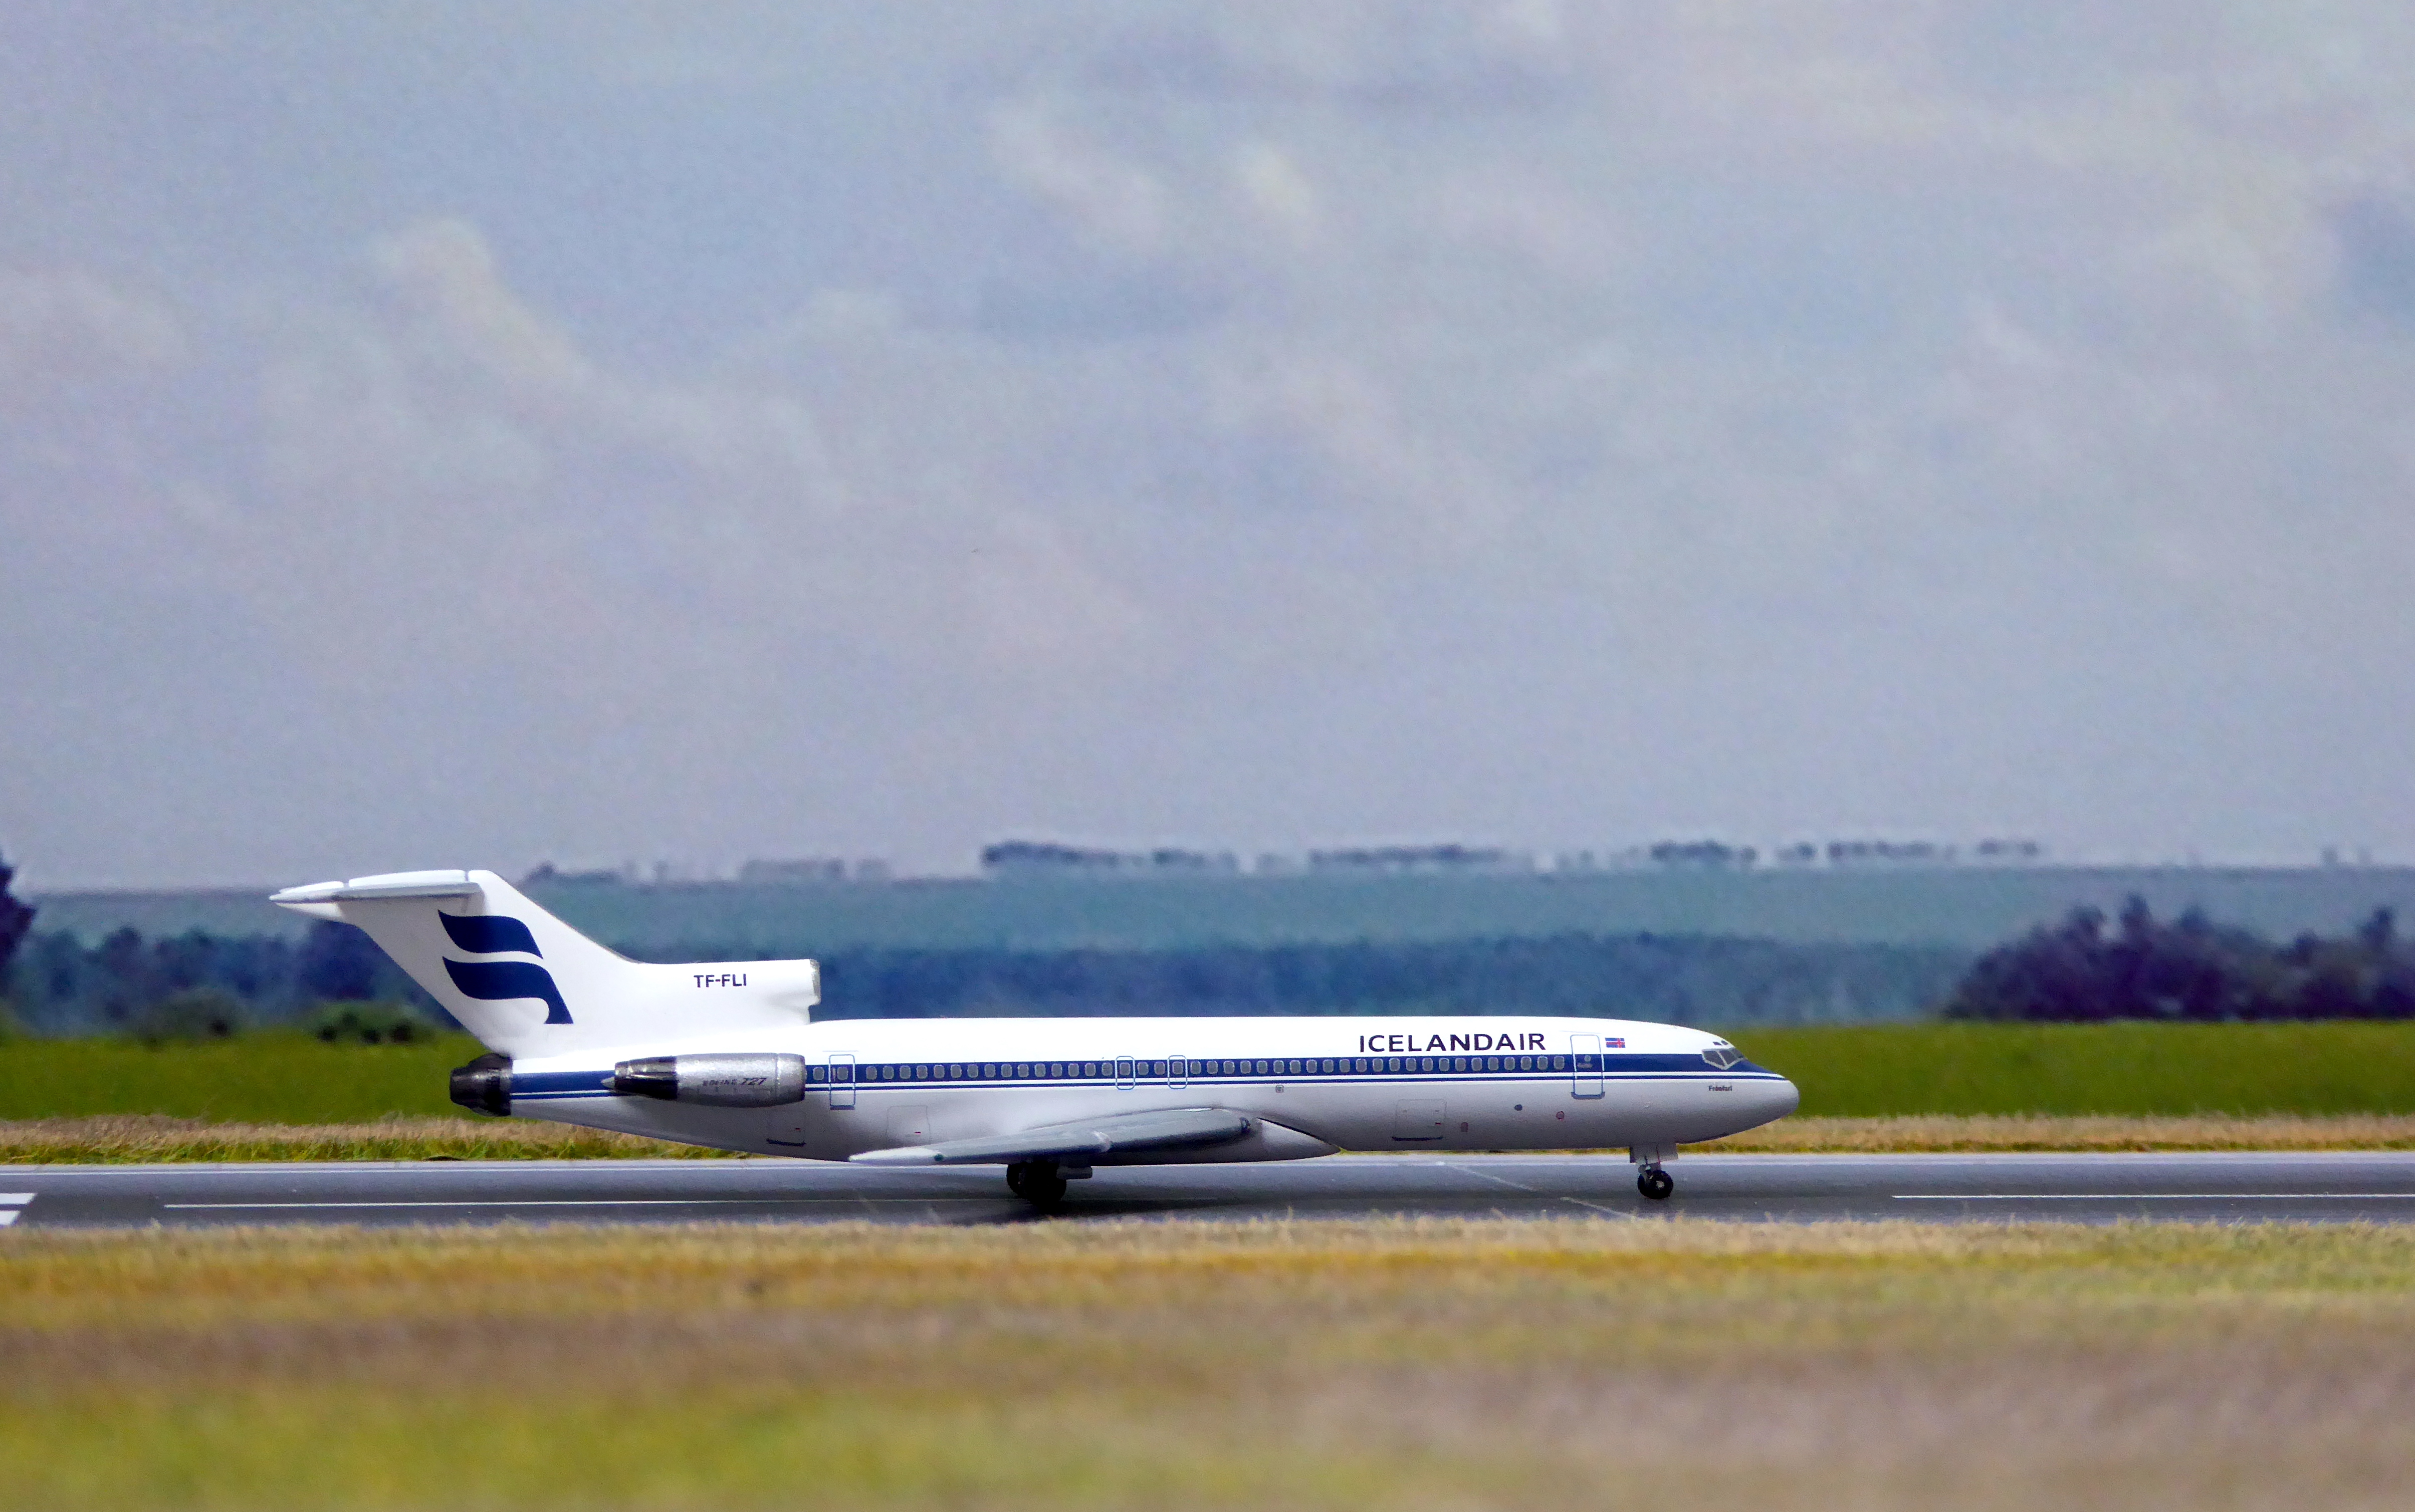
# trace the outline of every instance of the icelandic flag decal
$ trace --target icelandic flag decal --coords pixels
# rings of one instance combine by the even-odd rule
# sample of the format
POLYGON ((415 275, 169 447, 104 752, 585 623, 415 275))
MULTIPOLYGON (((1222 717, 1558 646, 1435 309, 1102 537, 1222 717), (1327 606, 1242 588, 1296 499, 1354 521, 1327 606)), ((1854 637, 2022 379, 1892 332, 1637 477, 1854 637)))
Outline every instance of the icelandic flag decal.
POLYGON ((1623 1049, 1627 1046, 1624 1038, 1608 1038, 1605 1041, 1606 1047, 1612 1049, 1623 1049))

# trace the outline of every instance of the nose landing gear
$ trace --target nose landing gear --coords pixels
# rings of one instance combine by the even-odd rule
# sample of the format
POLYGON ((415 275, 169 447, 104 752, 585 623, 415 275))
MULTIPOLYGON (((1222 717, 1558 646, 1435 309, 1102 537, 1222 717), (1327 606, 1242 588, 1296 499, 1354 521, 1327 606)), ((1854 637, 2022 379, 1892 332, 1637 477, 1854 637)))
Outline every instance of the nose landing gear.
POLYGON ((1656 1163, 1644 1165, 1639 1173, 1637 1184, 1640 1192, 1644 1198, 1657 1201, 1667 1200, 1674 1191, 1674 1178, 1661 1166, 1656 1163))

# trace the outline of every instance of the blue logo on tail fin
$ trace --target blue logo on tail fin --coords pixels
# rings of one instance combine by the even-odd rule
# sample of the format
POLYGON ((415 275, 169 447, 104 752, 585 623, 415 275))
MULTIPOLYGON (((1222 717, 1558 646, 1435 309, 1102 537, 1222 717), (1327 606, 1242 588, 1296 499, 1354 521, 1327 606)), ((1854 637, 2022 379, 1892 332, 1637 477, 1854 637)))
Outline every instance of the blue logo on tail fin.
POLYGON ((529 927, 521 921, 504 916, 440 914, 440 920, 454 946, 472 954, 521 952, 542 956, 529 927))
POLYGON ((494 1001, 534 998, 548 1004, 547 1025, 572 1024, 573 1020, 552 977, 544 966, 519 962, 486 963, 456 962, 448 958, 443 963, 456 987, 472 999, 494 1001))

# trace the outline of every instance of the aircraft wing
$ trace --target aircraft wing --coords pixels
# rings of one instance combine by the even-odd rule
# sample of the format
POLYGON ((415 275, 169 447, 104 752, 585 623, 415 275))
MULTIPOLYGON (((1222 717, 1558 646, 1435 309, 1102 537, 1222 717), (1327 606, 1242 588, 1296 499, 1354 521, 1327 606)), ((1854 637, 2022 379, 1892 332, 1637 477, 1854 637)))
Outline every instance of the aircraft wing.
POLYGON ((1064 1159, 1082 1163, 1108 1155, 1208 1147, 1239 1140, 1251 1132, 1253 1120, 1247 1115, 1222 1109, 1196 1108, 1139 1113, 1039 1128, 1006 1134, 864 1152, 849 1157, 853 1162, 878 1165, 993 1164, 1042 1159, 1064 1159))

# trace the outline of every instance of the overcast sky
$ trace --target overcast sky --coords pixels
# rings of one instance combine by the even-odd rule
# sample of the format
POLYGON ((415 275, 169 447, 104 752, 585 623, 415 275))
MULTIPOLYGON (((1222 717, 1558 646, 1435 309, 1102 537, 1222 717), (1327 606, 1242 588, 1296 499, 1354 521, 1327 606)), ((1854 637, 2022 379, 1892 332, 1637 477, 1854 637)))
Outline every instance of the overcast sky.
POLYGON ((2321 845, 2415 855, 2415 13, 2387 3, 1408 4, 43 5, 0 10, 0 846, 32 887, 292 881, 411 867, 861 854, 950 870, 1005 836, 1256 849, 1444 838, 1554 849, 1672 837, 2039 836, 2064 856, 2311 859, 2321 845))

